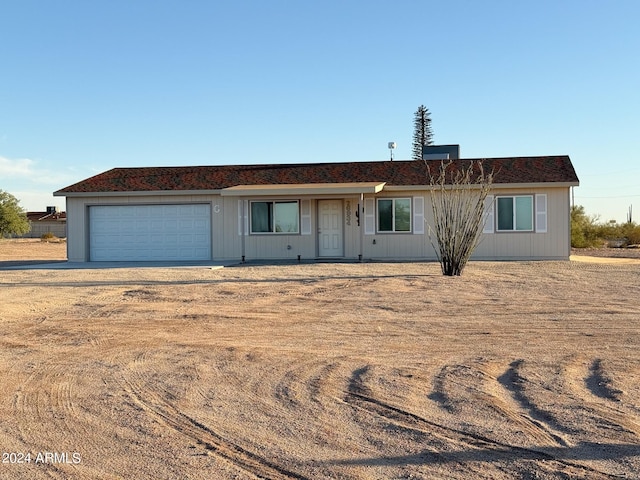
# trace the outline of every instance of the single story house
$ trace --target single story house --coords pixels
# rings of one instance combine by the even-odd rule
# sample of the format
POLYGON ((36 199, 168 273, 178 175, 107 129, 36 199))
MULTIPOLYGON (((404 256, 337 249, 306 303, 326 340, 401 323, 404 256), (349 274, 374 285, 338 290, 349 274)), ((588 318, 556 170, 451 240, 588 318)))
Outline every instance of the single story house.
POLYGON ((66 213, 58 211, 56 206, 48 206, 46 211, 27 211, 26 216, 31 228, 29 232, 23 235, 16 236, 20 238, 40 238, 46 234, 52 234, 59 238, 66 238, 66 213))
MULTIPOLYGON (((387 161, 365 162, 124 168, 115 168, 54 192, 55 196, 66 196, 68 260, 76 262, 105 261, 182 261, 282 259, 437 259, 428 235, 432 217, 428 162, 439 168, 441 160, 387 161)), ((486 202, 486 220, 481 242, 473 255, 474 259, 500 260, 519 259, 568 259, 570 254, 570 189, 579 182, 569 156, 551 156, 469 159, 452 159, 454 169, 465 167, 472 161, 482 160, 484 170, 496 172, 492 191, 486 202)))

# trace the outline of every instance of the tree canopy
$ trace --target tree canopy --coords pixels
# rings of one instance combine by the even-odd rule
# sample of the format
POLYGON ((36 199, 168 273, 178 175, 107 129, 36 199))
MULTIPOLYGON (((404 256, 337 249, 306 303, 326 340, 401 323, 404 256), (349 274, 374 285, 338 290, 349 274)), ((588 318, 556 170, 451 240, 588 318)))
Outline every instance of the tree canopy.
POLYGON ((13 235, 21 235, 30 231, 30 225, 25 212, 20 206, 18 200, 11 194, 0 189, 0 238, 4 238, 13 235))

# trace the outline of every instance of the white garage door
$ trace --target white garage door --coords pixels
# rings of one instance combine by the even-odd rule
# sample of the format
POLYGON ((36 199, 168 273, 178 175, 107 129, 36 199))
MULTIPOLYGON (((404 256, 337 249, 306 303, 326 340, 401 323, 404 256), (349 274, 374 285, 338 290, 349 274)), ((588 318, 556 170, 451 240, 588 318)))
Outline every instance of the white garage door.
POLYGON ((209 260, 211 256, 211 225, 210 204, 184 204, 182 205, 125 205, 93 206, 89 207, 90 261, 143 261, 166 260, 209 260))

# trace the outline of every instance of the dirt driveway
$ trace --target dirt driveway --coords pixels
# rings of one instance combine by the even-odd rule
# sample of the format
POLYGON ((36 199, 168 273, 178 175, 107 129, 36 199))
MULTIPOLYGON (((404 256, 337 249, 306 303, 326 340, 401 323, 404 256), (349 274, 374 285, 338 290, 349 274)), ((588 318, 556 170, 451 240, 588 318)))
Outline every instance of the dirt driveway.
MULTIPOLYGON (((411 479, 588 479, 639 478, 640 451, 640 264, 565 262, 473 262, 461 278, 444 278, 435 263, 386 263, 240 266, 220 269, 194 268, 0 270, 0 478, 15 479, 164 479, 175 478, 200 479, 411 479)), ((0 242, 0 262, 63 257, 64 245, 43 254, 41 243, 18 246, 0 242)))

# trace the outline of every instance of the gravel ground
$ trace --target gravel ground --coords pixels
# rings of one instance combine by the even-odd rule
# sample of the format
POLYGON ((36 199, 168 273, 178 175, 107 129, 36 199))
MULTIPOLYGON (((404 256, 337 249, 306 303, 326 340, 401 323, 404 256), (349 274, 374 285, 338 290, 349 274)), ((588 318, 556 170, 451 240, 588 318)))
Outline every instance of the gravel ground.
MULTIPOLYGON (((471 262, 461 277, 442 277, 438 263, 365 263, 282 265, 244 265, 213 270, 209 268, 29 269, 0 271, 0 442, 3 448, 2 479, 325 479, 586 479, 637 478, 640 468, 640 265, 637 260, 601 262, 471 262)), ((4 241, 0 243, 0 262, 63 260, 64 245, 4 241)))

